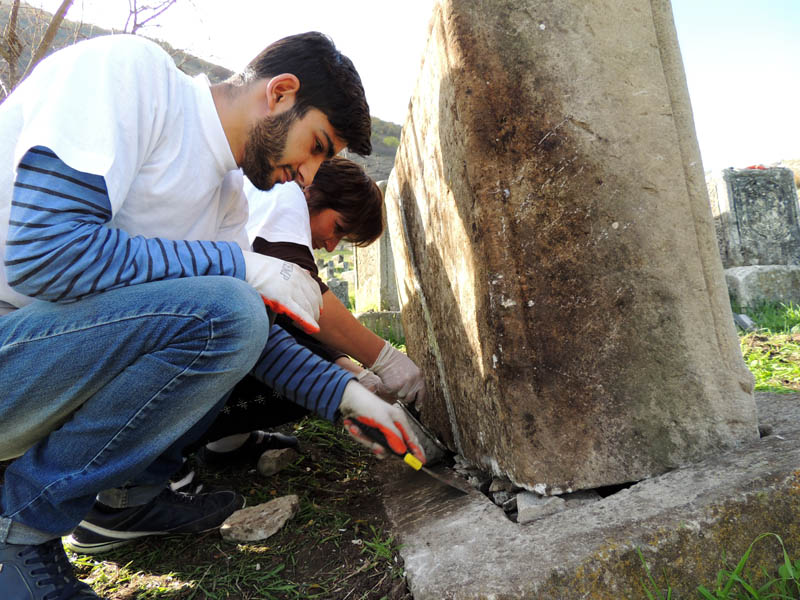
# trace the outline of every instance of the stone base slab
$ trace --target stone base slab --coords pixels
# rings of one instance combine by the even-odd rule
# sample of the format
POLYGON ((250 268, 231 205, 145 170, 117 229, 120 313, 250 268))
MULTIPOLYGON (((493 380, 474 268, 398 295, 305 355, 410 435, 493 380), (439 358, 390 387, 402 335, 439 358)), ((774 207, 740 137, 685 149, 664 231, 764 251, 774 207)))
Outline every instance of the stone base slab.
MULTIPOLYGON (((477 491, 462 496, 395 461, 384 461, 385 507, 402 550, 408 583, 415 600, 633 598, 646 597, 641 584, 647 576, 637 552, 638 547, 663 593, 669 584, 675 597, 695 597, 697 585, 713 586, 725 555, 735 564, 758 535, 769 531, 781 536, 792 559, 800 557, 800 395, 757 394, 761 428, 770 434, 746 446, 639 483, 595 503, 581 506, 522 525, 509 521, 502 510, 477 491)), ((763 564, 773 575, 783 558, 776 540, 768 537, 757 545, 748 564, 763 564)))
POLYGON ((725 277, 729 292, 732 298, 742 306, 754 306, 763 301, 800 303, 800 266, 794 265, 753 265, 755 266, 734 267, 724 270, 725 277))

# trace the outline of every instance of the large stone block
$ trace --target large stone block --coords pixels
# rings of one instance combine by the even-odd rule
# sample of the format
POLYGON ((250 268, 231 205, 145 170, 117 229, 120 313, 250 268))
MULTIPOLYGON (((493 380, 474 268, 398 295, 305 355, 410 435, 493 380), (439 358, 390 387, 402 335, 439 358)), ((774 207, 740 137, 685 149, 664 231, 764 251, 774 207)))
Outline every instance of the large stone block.
POLYGON ((754 307, 765 301, 772 302, 795 303, 800 304, 800 265, 759 265, 757 266, 734 267, 725 270, 725 276, 731 298, 744 307, 754 307))
POLYGON ((428 390, 421 419, 454 449, 472 461, 531 489, 550 494, 640 479, 758 437, 751 376, 741 358, 724 280, 669 3, 631 0, 609 3, 557 0, 440 1, 435 6, 429 39, 385 198, 409 355, 425 368, 428 390))
MULTIPOLYGON (((598 501, 578 504, 525 525, 509 521, 502 510, 478 492, 458 496, 398 463, 384 461, 381 474, 387 482, 382 498, 392 525, 391 535, 399 542, 410 590, 415 600, 524 600, 637 600, 646 598, 642 584, 646 577, 639 551, 662 590, 672 587, 672 598, 696 599, 699 584, 711 588, 722 565, 735 565, 758 536, 770 531, 781 536, 792 558, 800 552, 800 437, 800 395, 774 395, 759 402, 760 414, 775 434, 648 480, 598 501)), ((772 576, 784 559, 776 538, 767 538, 754 545, 746 566, 751 574, 763 568, 772 576)))
MULTIPOLYGON (((356 310, 363 312, 369 310, 386 311, 398 311, 400 307, 395 278, 395 271, 389 230, 385 230, 381 237, 374 243, 366 247, 360 247, 354 246, 354 256, 356 276, 355 295, 356 310)), ((383 193, 386 189, 386 181, 381 181, 377 183, 383 193)))
POLYGON ((723 264, 725 268, 755 265, 800 265, 800 210, 793 172, 788 168, 775 167, 766 169, 727 169, 709 179, 708 186, 712 212, 714 216, 717 238, 723 264))

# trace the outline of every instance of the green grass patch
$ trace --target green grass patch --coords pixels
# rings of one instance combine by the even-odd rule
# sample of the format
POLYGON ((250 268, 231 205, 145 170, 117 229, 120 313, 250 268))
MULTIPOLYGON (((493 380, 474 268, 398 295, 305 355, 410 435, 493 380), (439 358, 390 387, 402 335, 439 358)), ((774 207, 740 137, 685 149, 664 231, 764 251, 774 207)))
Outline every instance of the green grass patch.
POLYGON ((757 306, 744 308, 732 305, 734 312, 744 312, 757 324, 757 330, 752 332, 740 332, 740 345, 745 362, 755 377, 755 391, 786 393, 800 392, 800 306, 792 303, 762 303, 757 306))
MULTIPOLYGON (((698 585, 696 598, 703 600, 789 600, 800 598, 800 560, 791 559, 780 536, 773 533, 765 533, 760 535, 752 542, 736 565, 730 568, 726 565, 718 571, 715 582, 708 587, 704 585, 698 585), (763 568, 750 568, 748 562, 756 545, 771 539, 777 541, 781 551, 782 562, 771 571, 763 568)), ((660 588, 651 573, 638 547, 637 552, 646 575, 640 581, 647 600, 672 600, 672 588, 668 583, 666 590, 660 588)))

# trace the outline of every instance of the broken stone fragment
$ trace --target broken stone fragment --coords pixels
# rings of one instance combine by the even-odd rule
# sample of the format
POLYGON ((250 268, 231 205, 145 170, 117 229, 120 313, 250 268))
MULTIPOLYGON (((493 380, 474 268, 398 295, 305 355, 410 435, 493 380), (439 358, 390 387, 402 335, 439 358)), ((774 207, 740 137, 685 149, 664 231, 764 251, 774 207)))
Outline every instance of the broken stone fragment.
POLYGON ((497 492, 510 492, 514 491, 515 487, 513 483, 509 479, 501 477, 494 477, 491 483, 488 491, 492 493, 497 492))
POLYGON ((268 477, 279 472, 297 460, 299 453, 292 448, 282 448, 280 449, 274 449, 265 451, 260 457, 257 465, 257 469, 260 474, 268 477))
POLYGON ((490 489, 490 493, 494 503, 501 506, 503 505, 513 497, 511 493, 505 491, 493 492, 492 493, 490 489))
POLYGON ((556 496, 543 496, 530 492, 525 491, 520 493, 516 496, 518 515, 517 522, 521 524, 530 522, 535 520, 561 511, 566 508, 566 503, 563 498, 556 496))
POLYGON ((269 502, 255 506, 242 509, 235 512, 220 526, 220 533, 225 540, 235 542, 252 542, 267 539, 282 528, 285 523, 296 514, 299 508, 299 499, 297 495, 290 495, 277 498, 269 502))

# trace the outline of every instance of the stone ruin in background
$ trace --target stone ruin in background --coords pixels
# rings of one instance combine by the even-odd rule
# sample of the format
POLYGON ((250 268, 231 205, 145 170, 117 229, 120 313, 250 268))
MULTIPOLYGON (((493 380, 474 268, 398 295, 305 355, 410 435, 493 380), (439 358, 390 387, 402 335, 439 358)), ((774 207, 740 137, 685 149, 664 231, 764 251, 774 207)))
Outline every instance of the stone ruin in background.
POLYGON ((763 300, 800 303, 800 208, 794 173, 788 168, 773 167, 767 168, 727 169, 708 178, 707 183, 712 212, 714 216, 718 244, 727 283, 731 297, 742 306, 754 306, 763 300))
POLYGON ((758 438, 752 378, 740 354, 719 256, 683 70, 669 4, 630 0, 616 3, 502 2, 438 2, 428 43, 385 198, 408 353, 425 371, 429 395, 419 409, 422 421, 468 462, 520 486, 546 495, 636 481, 758 438))

